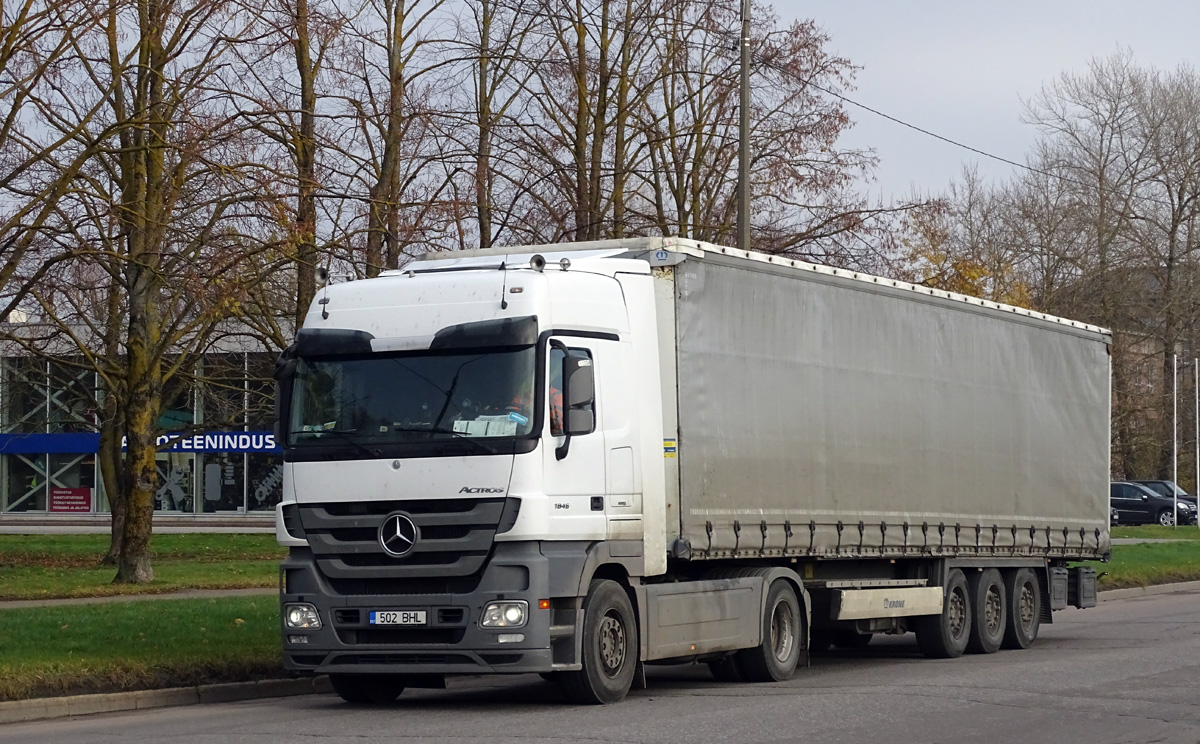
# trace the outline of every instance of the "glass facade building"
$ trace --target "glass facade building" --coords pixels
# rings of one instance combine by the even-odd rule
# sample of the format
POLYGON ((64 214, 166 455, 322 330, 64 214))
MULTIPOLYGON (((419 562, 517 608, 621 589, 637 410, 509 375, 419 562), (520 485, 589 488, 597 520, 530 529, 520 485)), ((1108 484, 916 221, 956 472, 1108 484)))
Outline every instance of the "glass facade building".
MULTIPOLYGON (((282 461, 271 431, 273 422, 271 369, 276 355, 266 352, 235 352, 209 355, 193 373, 168 386, 162 416, 155 512, 175 514, 239 514, 272 511, 282 495, 282 461)), ((97 458, 102 387, 95 373, 67 360, 12 356, 0 358, 0 513, 93 514, 109 511, 97 458)))

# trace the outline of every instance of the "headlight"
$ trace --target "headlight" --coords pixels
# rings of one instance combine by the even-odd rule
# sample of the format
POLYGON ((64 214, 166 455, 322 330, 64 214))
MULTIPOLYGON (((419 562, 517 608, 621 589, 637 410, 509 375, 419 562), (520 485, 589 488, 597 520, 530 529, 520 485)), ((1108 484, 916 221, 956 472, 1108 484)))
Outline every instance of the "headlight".
POLYGON ((528 613, 528 603, 524 601, 502 601, 489 603, 484 607, 480 622, 481 627, 488 628, 512 628, 521 627, 526 624, 528 613))
POLYGON ((290 629, 311 629, 315 630, 321 628, 321 621, 318 611, 313 605, 305 603, 298 603, 285 605, 284 612, 285 626, 290 629))

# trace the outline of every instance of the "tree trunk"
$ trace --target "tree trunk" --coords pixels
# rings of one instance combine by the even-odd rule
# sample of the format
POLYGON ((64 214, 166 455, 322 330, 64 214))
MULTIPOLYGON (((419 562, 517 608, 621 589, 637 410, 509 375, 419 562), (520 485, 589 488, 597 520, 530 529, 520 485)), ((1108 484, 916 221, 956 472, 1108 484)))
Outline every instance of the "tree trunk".
POLYGON ((151 352, 160 340, 160 307, 161 280, 154 271, 139 267, 131 269, 130 316, 128 343, 129 383, 130 387, 126 423, 127 508, 123 526, 123 547, 114 583, 141 583, 154 580, 150 564, 150 545, 156 481, 156 453, 157 423, 162 395, 162 370, 159 361, 151 352))
POLYGON ((107 393, 104 404, 105 419, 101 426, 98 460, 102 483, 108 498, 111 518, 111 537, 109 549, 102 561, 103 565, 116 566, 123 552, 125 522, 127 510, 127 504, 121 474, 122 463, 120 441, 124 427, 120 426, 116 396, 107 393))
POLYGON ((317 183, 315 174, 316 160, 315 109, 316 105, 315 82, 316 71, 310 55, 309 16, 307 0, 296 0, 295 33, 294 46, 300 93, 300 126, 295 145, 297 176, 297 238, 296 250, 297 294, 295 313, 295 328, 299 329, 315 295, 315 271, 318 257, 315 236, 317 215, 316 196, 317 183))

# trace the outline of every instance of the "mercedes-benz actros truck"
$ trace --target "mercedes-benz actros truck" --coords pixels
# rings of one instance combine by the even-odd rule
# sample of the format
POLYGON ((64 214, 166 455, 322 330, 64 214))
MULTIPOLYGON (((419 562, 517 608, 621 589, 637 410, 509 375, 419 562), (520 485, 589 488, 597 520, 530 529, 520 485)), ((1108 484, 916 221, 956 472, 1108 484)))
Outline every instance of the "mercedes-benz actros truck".
POLYGON ((387 702, 407 687, 441 686, 449 675, 540 673, 578 703, 613 703, 644 682, 645 664, 706 662, 720 680, 775 681, 789 679, 816 648, 866 645, 874 634, 914 632, 921 652, 933 658, 1028 648, 1056 609, 1095 604, 1095 570, 1071 563, 1109 556, 1109 333, 1091 325, 899 281, 683 239, 641 238, 430 255, 373 279, 329 284, 320 289, 298 334, 277 365, 278 438, 284 449, 284 498, 277 511, 277 540, 291 550, 281 568, 282 656, 291 671, 326 675, 346 701, 387 702))

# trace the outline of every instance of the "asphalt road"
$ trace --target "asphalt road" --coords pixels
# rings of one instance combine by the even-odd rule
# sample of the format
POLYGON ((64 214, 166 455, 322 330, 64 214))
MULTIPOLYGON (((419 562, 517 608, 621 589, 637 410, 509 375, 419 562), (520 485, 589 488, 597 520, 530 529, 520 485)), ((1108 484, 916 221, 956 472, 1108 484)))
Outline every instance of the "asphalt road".
POLYGON ((1058 612, 1033 649, 939 661, 921 659, 912 637, 878 638, 866 651, 829 651, 789 683, 772 685, 718 684, 703 667, 652 668, 649 689, 632 693, 624 703, 600 709, 565 705, 554 687, 534 676, 453 680, 448 690, 410 690, 391 706, 374 708, 345 705, 333 696, 314 696, 114 714, 0 727, 0 744, 119 742, 123 744, 304 744, 311 742, 440 742, 492 744, 589 742, 702 743, 712 742, 821 744, 826 742, 951 743, 980 744, 1200 742, 1200 590, 1106 602, 1099 608, 1058 612))

